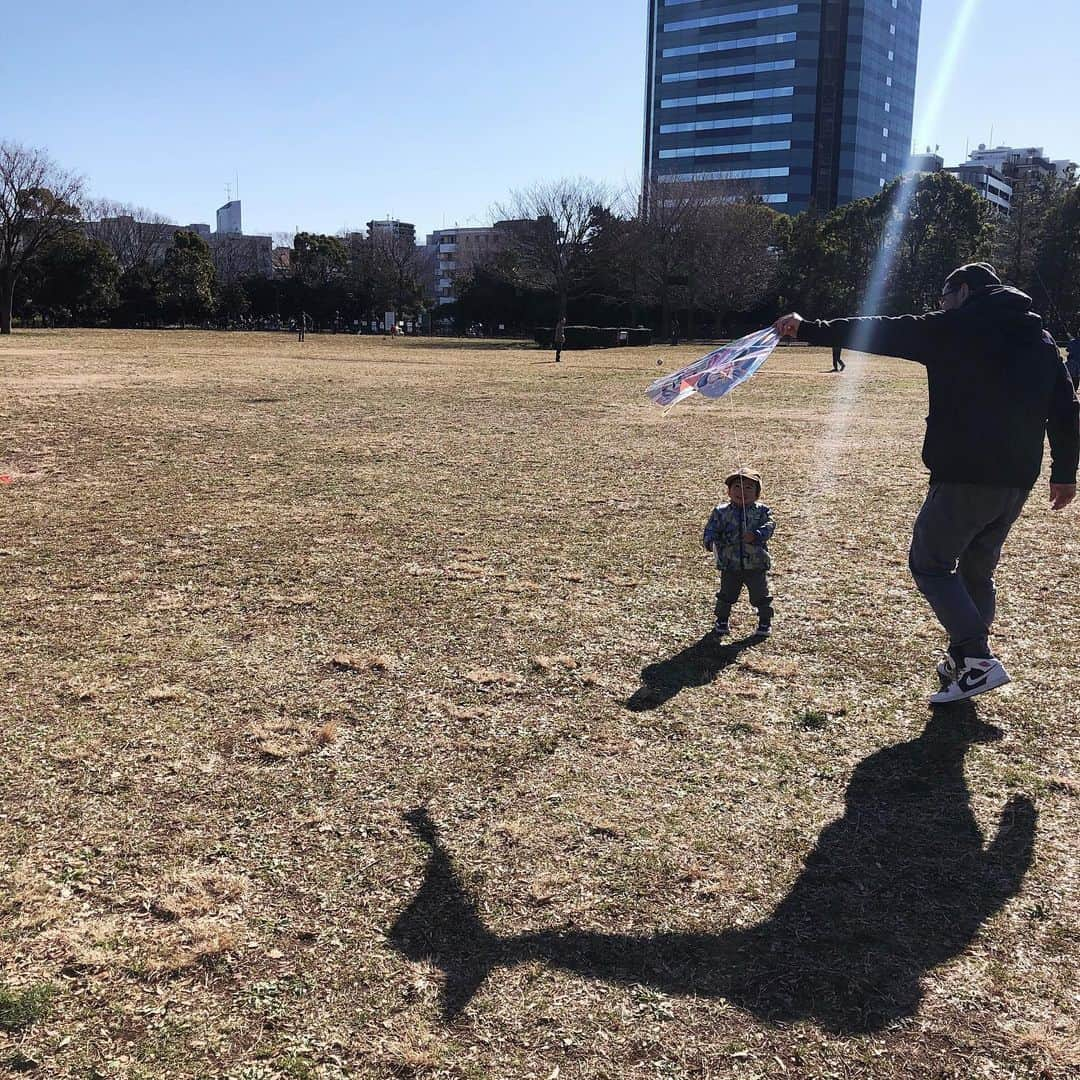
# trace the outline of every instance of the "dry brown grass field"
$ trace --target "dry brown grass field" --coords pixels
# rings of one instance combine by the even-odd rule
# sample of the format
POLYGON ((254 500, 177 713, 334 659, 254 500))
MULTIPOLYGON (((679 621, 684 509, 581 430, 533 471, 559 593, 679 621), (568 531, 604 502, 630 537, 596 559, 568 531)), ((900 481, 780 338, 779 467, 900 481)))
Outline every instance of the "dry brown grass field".
POLYGON ((1051 515, 1041 483, 1005 551, 996 642, 1015 684, 970 706, 928 710, 941 634, 906 574, 906 542, 926 484, 919 457, 926 384, 919 366, 852 355, 845 375, 831 375, 827 353, 785 347, 728 401, 684 403, 665 415, 642 397, 650 380, 705 350, 689 346, 564 354, 564 363, 521 344, 199 333, 54 331, 0 338, 0 623, 0 1071, 50 1078, 537 1078, 1066 1078, 1080 1065, 1078 985, 1078 510, 1051 515), (728 647, 705 644, 715 580, 699 534, 738 457, 760 468, 775 517, 775 635, 755 644, 744 597, 728 647))

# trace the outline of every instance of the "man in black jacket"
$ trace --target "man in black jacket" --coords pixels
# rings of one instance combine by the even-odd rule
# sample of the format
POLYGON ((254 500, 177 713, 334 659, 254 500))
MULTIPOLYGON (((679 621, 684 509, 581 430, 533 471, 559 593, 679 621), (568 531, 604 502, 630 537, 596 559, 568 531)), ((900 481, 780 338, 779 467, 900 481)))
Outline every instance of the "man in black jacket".
POLYGON ((808 321, 793 312, 776 321, 777 332, 815 345, 841 347, 916 361, 927 368, 930 404, 922 458, 930 472, 930 490, 914 525, 909 564, 914 580, 950 637, 948 656, 937 668, 944 687, 929 700, 936 704, 969 698, 1011 681, 1001 662, 989 652, 988 637, 995 610, 994 572, 1005 540, 1040 473, 1046 436, 1051 447, 1050 506, 1059 511, 1075 498, 1080 438, 1080 407, 1065 368, 1025 293, 1002 285, 993 268, 984 262, 960 266, 945 279, 940 310, 922 316, 874 317, 808 321))

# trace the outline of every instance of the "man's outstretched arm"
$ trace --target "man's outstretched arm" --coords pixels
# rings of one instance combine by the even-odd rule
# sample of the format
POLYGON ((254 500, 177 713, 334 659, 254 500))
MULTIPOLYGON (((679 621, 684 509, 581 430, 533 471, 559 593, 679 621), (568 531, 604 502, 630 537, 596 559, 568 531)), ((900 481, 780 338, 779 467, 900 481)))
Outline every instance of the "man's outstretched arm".
POLYGON ((933 360, 949 332, 945 312, 933 312, 924 316, 908 315, 893 317, 878 316, 846 318, 830 320, 806 320, 796 313, 783 316, 773 325, 781 336, 796 338, 812 345, 845 347, 858 351, 897 357, 923 363, 933 360))

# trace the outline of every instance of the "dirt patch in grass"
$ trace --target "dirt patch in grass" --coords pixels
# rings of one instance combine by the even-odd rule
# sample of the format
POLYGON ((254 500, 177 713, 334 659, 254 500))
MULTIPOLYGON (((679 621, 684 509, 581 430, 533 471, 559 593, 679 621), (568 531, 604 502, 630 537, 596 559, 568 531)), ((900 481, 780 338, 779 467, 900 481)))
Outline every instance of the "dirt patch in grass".
POLYGON ((940 632, 905 575, 906 540, 926 483, 918 459, 926 388, 918 366, 853 357, 844 376, 830 375, 828 352, 783 348, 729 403, 688 402, 665 416, 642 397, 656 370, 692 359, 694 347, 575 352, 557 366, 531 348, 343 337, 52 331, 0 339, 0 508, 0 711, 5 757, 0 804, 0 988, 0 1062, 56 1078, 355 1077, 1060 1077, 1077 1066, 1078 869, 1075 857, 1079 688, 1076 515, 1051 516, 1040 488, 1016 528, 1001 569, 997 643, 1017 688, 952 713, 927 713, 940 632), (773 638, 745 641, 757 621, 744 602, 733 611, 733 643, 706 642, 715 583, 699 534, 730 466, 757 465, 776 517, 773 638))

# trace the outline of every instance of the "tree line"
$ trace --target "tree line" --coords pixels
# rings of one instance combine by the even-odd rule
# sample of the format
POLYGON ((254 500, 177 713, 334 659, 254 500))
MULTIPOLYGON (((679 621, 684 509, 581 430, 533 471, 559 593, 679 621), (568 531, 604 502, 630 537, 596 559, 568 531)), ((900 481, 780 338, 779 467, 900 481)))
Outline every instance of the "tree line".
POLYGON ((1000 218, 975 190, 943 171, 895 180, 876 195, 821 214, 784 215, 765 204, 747 185, 657 182, 647 191, 621 197, 586 179, 566 179, 518 192, 496 209, 498 241, 483 259, 455 271, 455 303, 439 305, 432 294, 437 266, 427 249, 394 231, 376 235, 296 233, 287 264, 267 276, 221 257, 197 233, 178 228, 163 240, 164 219, 147 211, 88 199, 81 180, 36 150, 4 142, 0 146, 0 333, 10 333, 14 318, 25 324, 149 327, 173 325, 286 325, 304 312, 317 326, 350 328, 388 310, 417 318, 426 310, 440 322, 464 327, 477 323, 526 335, 561 318, 583 325, 647 325, 667 335, 676 321, 685 336, 723 336, 766 322, 782 307, 828 317, 856 312, 872 268, 884 254, 889 268, 878 313, 932 309, 950 269, 981 258, 994 262, 1004 280, 1029 292, 1059 335, 1080 330, 1080 190, 1073 177, 1036 177, 1017 185, 1012 216, 1000 218))

